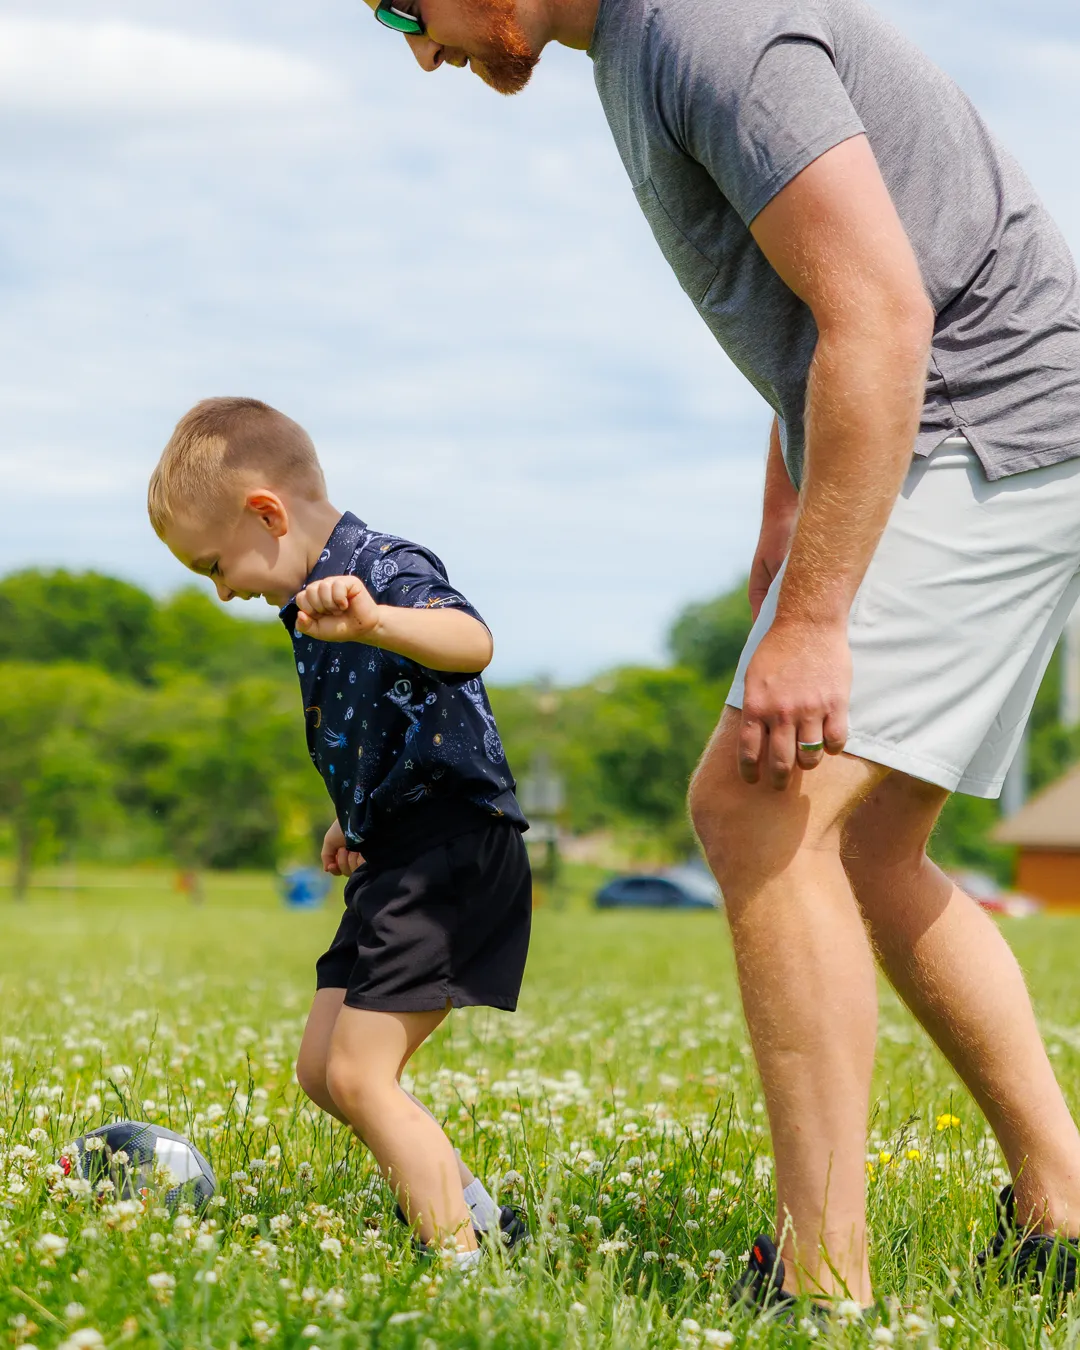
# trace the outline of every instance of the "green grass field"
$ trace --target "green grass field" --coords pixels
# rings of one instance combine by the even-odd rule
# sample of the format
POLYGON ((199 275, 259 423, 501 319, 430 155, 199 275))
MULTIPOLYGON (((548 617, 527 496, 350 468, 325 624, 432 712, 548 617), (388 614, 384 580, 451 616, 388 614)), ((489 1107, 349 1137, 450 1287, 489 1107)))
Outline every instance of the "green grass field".
MULTIPOLYGON (((25 907, 0 899, 0 1346, 315 1347, 657 1347, 725 1345, 1073 1345, 1080 1336, 1080 1314, 1049 1320, 1029 1291, 975 1291, 970 1258, 989 1238, 1001 1160, 974 1107, 896 1001, 883 993, 878 1077, 870 1154, 874 1273, 883 1304, 878 1317, 816 1331, 728 1315, 725 1294, 754 1232, 771 1225, 772 1192, 765 1117, 736 998, 730 952, 722 921, 713 915, 592 914, 582 898, 594 877, 581 873, 563 909, 541 908, 520 1013, 460 1012, 413 1064, 412 1086, 441 1117, 488 1187, 527 1209, 539 1240, 527 1255, 468 1280, 414 1257, 361 1146, 299 1098, 291 1067, 312 985, 312 963, 336 925, 338 899, 317 913, 286 913, 264 877, 214 878, 201 909, 175 897, 162 875, 131 873, 82 889, 36 890, 25 907), (204 1215, 73 1193, 52 1164, 63 1145, 86 1128, 129 1114, 185 1131, 210 1155, 223 1188, 204 1215)), ((1034 918, 1007 928, 1029 975, 1056 1065, 1080 1108, 1079 922, 1034 918)))

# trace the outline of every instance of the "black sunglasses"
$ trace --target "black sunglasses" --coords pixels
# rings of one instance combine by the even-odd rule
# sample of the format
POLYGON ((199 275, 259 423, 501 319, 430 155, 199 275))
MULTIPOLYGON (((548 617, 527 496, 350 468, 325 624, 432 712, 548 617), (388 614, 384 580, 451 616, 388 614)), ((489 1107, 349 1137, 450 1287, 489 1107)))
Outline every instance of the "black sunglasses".
POLYGON ((406 10, 398 7, 390 0, 381 0, 374 12, 374 16, 378 22, 394 31, 407 35, 422 36, 427 32, 422 19, 406 10))

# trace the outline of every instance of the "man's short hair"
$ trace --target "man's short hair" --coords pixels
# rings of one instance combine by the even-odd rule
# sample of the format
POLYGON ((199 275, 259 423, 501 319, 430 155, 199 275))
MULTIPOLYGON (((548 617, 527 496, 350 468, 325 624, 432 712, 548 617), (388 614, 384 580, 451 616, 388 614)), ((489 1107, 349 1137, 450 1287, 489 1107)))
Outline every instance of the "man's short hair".
POLYGON ((219 397, 203 400, 185 414, 177 425, 151 477, 148 492, 148 512, 155 531, 162 536, 169 522, 184 510, 215 511, 226 505, 230 494, 254 473, 264 476, 265 487, 286 489, 313 501, 325 495, 325 482, 312 439, 296 422, 259 400, 239 397, 219 397))

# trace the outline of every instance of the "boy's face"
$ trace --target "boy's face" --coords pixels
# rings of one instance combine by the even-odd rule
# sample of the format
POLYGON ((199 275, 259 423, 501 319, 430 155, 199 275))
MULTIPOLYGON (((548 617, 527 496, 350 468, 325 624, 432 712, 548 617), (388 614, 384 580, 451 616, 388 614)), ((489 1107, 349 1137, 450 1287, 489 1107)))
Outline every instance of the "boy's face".
POLYGON ((190 570, 210 578, 221 600, 262 598, 269 604, 280 609, 301 589, 310 570, 306 551, 296 529, 290 531, 288 513, 282 499, 268 489, 249 492, 238 515, 225 511, 205 522, 193 515, 172 521, 167 527, 164 540, 172 553, 190 570))

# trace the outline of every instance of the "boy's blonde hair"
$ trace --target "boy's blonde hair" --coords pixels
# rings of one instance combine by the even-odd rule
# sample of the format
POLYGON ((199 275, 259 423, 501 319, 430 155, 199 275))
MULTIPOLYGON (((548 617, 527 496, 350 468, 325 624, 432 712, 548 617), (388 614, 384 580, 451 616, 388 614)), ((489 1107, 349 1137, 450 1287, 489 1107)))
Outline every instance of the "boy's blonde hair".
POLYGON ((183 510, 213 513, 225 506, 231 493, 255 472, 264 476, 265 487, 287 489, 313 501, 325 495, 325 482, 313 442, 303 428, 283 414, 255 398, 217 397, 198 402, 178 423, 149 481, 148 510, 152 525, 160 537, 168 525, 183 510))

